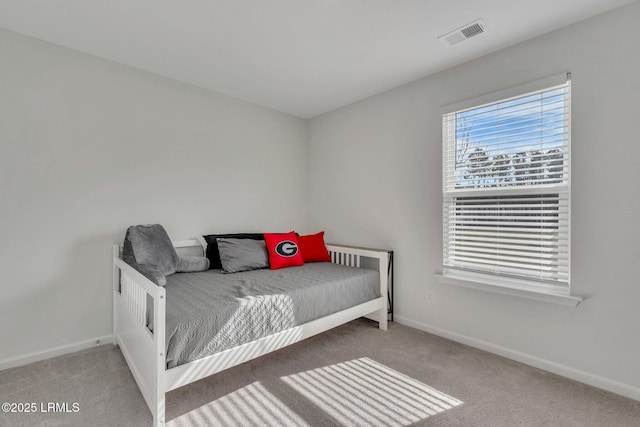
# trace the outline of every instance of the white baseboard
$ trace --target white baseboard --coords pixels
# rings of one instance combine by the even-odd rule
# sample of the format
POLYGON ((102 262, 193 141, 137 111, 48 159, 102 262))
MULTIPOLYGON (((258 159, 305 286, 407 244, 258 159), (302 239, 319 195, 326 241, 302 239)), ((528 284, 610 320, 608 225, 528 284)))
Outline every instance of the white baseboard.
POLYGON ((52 348, 47 350, 31 353, 17 357, 8 359, 0 360, 0 370, 12 368, 29 364, 35 362, 44 360, 83 350, 100 345, 113 343, 113 335, 107 335, 98 337, 78 342, 52 348))
POLYGON ((541 358, 464 335, 442 329, 418 322, 402 316, 394 315, 394 320, 401 324, 408 326, 457 342, 495 354, 528 365, 568 378, 630 398, 636 400, 640 400, 640 388, 629 384, 624 383, 577 369, 541 358))

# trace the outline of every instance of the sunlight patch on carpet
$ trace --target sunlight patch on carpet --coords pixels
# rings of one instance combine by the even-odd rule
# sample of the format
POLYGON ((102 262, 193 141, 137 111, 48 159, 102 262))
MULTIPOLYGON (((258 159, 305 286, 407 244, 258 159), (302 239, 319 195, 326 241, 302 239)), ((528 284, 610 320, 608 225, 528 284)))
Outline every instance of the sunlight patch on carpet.
POLYGON ((294 427, 312 427, 258 382, 255 382, 187 413, 168 422, 166 427, 183 425, 194 426, 210 426, 241 427, 252 426, 275 427, 289 426, 294 427))
POLYGON ((287 376, 280 378, 287 384, 342 424, 352 426, 369 426, 404 427, 460 405, 462 402, 412 378, 365 357, 287 376))

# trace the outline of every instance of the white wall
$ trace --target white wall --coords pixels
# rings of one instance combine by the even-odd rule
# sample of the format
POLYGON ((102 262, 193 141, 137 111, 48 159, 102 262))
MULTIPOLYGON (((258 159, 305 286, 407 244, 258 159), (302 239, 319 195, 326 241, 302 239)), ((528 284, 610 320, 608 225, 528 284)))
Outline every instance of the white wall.
POLYGON ((552 370, 640 399, 640 338, 639 327, 640 275, 637 267, 640 260, 640 198, 639 194, 640 118, 640 2, 517 45, 312 119, 310 126, 310 174, 311 226, 326 228, 329 240, 395 249, 396 253, 396 315, 397 320, 552 370), (441 182, 441 106, 566 71, 573 72, 572 157, 572 291, 587 298, 577 309, 436 283, 434 273, 441 269, 442 231, 441 182), (427 290, 434 292, 433 303, 426 303, 427 290))
POLYGON ((122 241, 127 225, 142 223, 162 223, 172 238, 185 240, 202 232, 239 231, 287 231, 304 227, 307 210, 307 148, 308 130, 306 121, 11 32, 0 30, 0 272, 0 367, 5 361, 106 335, 112 333, 111 244, 122 241))

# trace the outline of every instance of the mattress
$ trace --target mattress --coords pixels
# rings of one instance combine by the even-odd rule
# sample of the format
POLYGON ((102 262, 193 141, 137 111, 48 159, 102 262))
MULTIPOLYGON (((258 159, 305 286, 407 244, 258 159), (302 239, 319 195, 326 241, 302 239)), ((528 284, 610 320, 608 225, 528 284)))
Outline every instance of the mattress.
POLYGON ((276 270, 259 270, 230 274, 224 274, 217 270, 195 273, 178 273, 167 277, 166 292, 166 356, 167 368, 172 368, 305 323, 379 297, 379 276, 376 271, 322 262, 276 270))

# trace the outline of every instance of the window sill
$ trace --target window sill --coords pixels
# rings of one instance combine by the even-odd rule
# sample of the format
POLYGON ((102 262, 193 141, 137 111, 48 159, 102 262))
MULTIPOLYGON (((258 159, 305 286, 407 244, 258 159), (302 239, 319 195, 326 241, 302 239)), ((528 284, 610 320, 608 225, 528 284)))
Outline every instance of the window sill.
POLYGON ((516 281, 511 281, 507 279, 497 278, 496 281, 476 276, 466 275, 462 273, 446 271, 443 273, 436 273, 436 278, 439 283, 464 287, 479 290, 508 295, 525 298, 568 306, 575 307, 582 302, 583 298, 577 296, 561 293, 557 291, 549 289, 534 289, 516 281))

